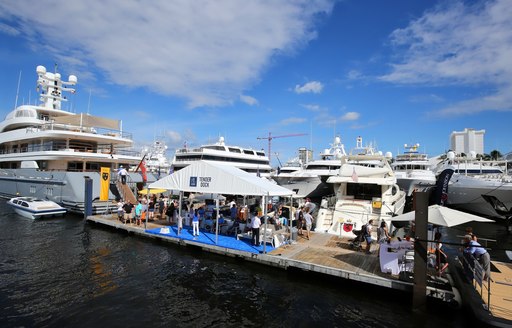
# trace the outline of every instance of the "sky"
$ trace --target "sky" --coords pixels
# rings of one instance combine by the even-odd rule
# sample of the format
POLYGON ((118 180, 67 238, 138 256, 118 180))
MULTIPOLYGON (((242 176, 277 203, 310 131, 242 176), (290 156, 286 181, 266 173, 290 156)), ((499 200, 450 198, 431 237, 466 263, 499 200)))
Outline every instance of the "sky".
POLYGON ((420 143, 419 150, 435 157, 450 148, 450 133, 468 128, 485 131, 484 152, 497 150, 504 154, 512 151, 510 124, 512 120, 512 7, 509 0, 480 1, 428 0, 291 0, 287 1, 257 0, 154 0, 147 2, 128 0, 61 1, 57 0, 0 1, 0 116, 4 117, 18 105, 36 102, 36 66, 42 65, 52 72, 56 66, 64 78, 71 74, 78 76, 77 91, 62 108, 123 121, 123 130, 132 133, 136 148, 141 149, 156 139, 164 140, 169 148, 168 155, 172 157, 176 148, 213 143, 222 135, 228 144, 267 150, 269 132, 273 136, 270 154, 274 166, 296 156, 299 147, 312 148, 315 159, 339 135, 347 151, 355 146, 358 135, 382 152, 403 153, 405 144, 420 143))

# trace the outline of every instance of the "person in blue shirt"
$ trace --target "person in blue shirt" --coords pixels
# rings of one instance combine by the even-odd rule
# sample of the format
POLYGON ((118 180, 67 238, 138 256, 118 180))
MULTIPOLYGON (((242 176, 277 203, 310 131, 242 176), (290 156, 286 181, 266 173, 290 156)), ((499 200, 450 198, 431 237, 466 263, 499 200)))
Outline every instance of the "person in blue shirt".
POLYGON ((490 276, 490 256, 486 249, 480 245, 477 241, 477 237, 473 234, 474 235, 466 235, 465 240, 469 245, 464 249, 464 253, 473 255, 479 262, 482 266, 484 271, 484 275, 483 280, 487 280, 490 276))
POLYGON ((232 207, 230 209, 230 217, 233 221, 237 218, 237 214, 238 212, 236 206, 236 204, 232 204, 232 207))

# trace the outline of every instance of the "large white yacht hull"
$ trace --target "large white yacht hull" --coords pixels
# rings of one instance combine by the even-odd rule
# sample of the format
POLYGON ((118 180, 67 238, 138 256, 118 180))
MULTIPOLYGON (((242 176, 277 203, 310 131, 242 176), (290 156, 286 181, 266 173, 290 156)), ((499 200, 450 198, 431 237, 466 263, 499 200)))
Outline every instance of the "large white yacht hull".
POLYGON ((489 203, 488 204, 480 195, 486 195, 493 196, 505 204, 508 209, 512 209, 512 182, 503 179, 479 177, 474 176, 454 175, 451 179, 448 188, 448 195, 447 204, 451 207, 461 210, 475 213, 483 216, 500 217, 489 203))

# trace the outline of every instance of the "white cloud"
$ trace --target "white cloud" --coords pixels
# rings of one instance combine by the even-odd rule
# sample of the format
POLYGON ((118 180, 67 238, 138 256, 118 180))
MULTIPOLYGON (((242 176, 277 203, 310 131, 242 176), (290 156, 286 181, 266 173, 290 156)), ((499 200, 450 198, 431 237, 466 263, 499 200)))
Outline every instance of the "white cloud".
POLYGON ((300 105, 303 107, 309 110, 309 111, 318 112, 323 110, 319 105, 313 104, 303 104, 305 105, 300 105))
POLYGON ((340 121, 354 121, 359 119, 360 115, 359 113, 355 112, 348 112, 339 118, 340 121))
POLYGON ((474 113, 489 110, 512 110, 511 96, 507 95, 512 84, 512 7, 508 0, 473 2, 465 4, 459 2, 444 2, 404 28, 396 30, 391 34, 391 39, 397 50, 405 50, 401 62, 392 64, 390 73, 381 77, 382 80, 394 83, 418 83, 431 85, 478 85, 493 86, 497 90, 495 94, 483 96, 452 105, 439 111, 440 114, 457 114, 474 113))
POLYGON ((312 81, 300 86, 301 85, 296 85, 294 91, 299 94, 304 93, 321 93, 323 89, 323 84, 320 82, 316 81, 312 81))
POLYGON ((182 136, 179 132, 170 130, 166 130, 165 133, 166 137, 170 140, 170 144, 174 145, 178 145, 183 142, 181 141, 183 140, 182 136))
MULTIPOLYGON (((147 3, 133 0, 95 0, 85 1, 19 0, 0 2, 0 17, 12 23, 13 29, 21 31, 30 44, 50 44, 54 56, 68 63, 81 63, 82 69, 90 71, 92 67, 98 67, 113 83, 131 87, 144 87, 162 94, 177 96, 186 99, 190 107, 207 106, 218 106, 232 103, 244 90, 256 83, 275 55, 292 53, 316 37, 314 24, 319 14, 330 14, 335 0, 262 1, 219 0, 215 1, 155 0, 147 3)), ((0 31, 5 33, 10 30, 4 27, 0 31)))
POLYGON ((0 33, 3 33, 11 36, 15 36, 20 34, 20 32, 16 29, 13 27, 6 24, 0 22, 0 33))
POLYGON ((291 117, 280 121, 280 125, 290 125, 303 123, 307 121, 305 118, 291 117))
POLYGON ((256 98, 246 95, 240 95, 240 100, 245 103, 251 106, 256 105, 258 105, 258 100, 256 98))

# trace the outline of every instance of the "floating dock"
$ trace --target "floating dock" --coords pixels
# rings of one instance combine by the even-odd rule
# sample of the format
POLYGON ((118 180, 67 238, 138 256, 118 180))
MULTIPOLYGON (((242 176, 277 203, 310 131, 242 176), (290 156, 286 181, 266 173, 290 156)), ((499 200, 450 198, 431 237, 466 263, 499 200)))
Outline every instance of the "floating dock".
MULTIPOLYGON (((199 237, 192 236, 192 227, 185 227, 179 236, 176 225, 171 225, 164 220, 150 222, 145 225, 124 224, 114 215, 96 215, 87 217, 88 222, 107 226, 140 236, 185 246, 192 246, 197 247, 205 251, 246 260, 287 270, 292 268, 308 272, 312 272, 346 279, 376 286, 412 293, 414 286, 411 277, 395 275, 381 272, 379 260, 376 249, 379 245, 372 245, 372 255, 350 249, 348 240, 334 235, 322 233, 312 233, 309 240, 299 235, 296 241, 274 248, 270 243, 254 247, 249 239, 238 239, 233 236, 216 235, 202 230, 199 237)), ((444 301, 456 307, 460 307, 460 296, 446 279, 439 279, 427 287, 427 296, 444 301)))

